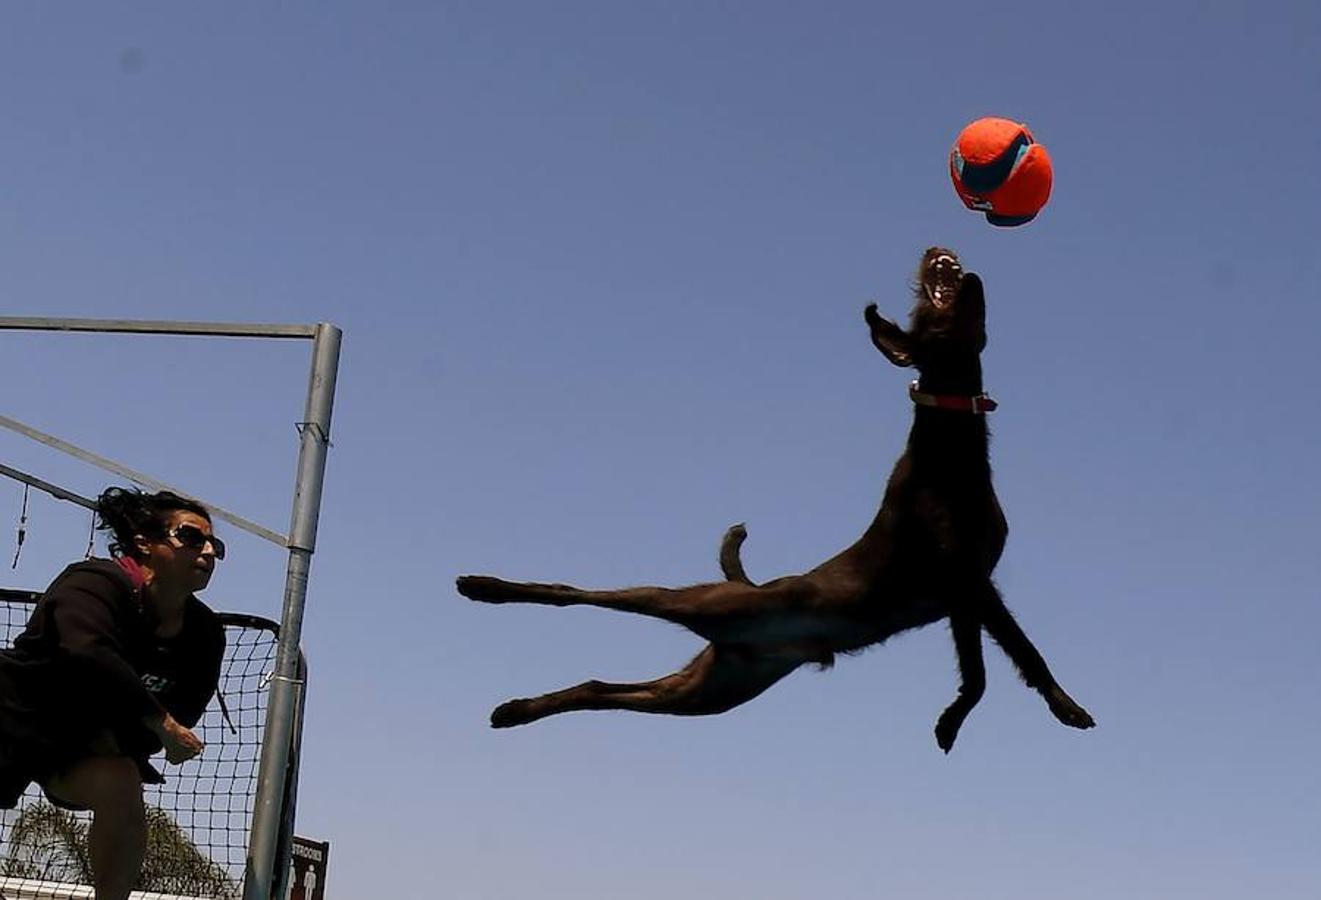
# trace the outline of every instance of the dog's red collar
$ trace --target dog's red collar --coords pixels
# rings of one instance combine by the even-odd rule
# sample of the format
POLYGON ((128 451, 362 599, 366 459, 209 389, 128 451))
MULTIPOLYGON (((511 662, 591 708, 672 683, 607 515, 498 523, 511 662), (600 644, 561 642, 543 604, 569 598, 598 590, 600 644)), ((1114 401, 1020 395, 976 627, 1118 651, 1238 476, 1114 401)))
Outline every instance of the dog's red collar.
POLYGON ((996 409, 999 404, 987 394, 971 396, 921 393, 918 389, 918 381, 913 381, 909 388, 909 396, 915 404, 949 410, 981 414, 990 412, 996 409))

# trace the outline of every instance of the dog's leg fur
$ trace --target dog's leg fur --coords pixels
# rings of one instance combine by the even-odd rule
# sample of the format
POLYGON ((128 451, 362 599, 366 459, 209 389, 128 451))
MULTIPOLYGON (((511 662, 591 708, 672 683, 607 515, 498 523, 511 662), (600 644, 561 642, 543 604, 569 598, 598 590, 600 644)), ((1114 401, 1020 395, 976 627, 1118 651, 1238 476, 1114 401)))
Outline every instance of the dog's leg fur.
POLYGON ((652 681, 624 684, 591 681, 534 698, 509 700, 495 709, 490 722, 496 728, 510 727, 529 723, 545 717, 568 711, 622 709, 643 712, 693 716, 718 714, 753 699, 800 665, 800 661, 747 654, 734 647, 713 644, 707 647, 682 670, 652 681))

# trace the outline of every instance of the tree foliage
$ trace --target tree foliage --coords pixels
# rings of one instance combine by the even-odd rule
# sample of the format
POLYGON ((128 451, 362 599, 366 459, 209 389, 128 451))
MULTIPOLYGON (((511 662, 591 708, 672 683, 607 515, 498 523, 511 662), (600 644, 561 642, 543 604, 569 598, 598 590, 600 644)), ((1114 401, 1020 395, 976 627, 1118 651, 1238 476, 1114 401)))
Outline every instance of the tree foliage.
MULTIPOLYGON (((87 846, 88 822, 86 816, 59 808, 43 801, 25 807, 11 826, 6 858, 0 862, 0 874, 6 877, 87 884, 92 882, 87 846)), ((148 846, 136 890, 231 900, 239 895, 239 887, 224 869, 201 852, 185 832, 164 810, 149 805, 146 810, 148 846)))

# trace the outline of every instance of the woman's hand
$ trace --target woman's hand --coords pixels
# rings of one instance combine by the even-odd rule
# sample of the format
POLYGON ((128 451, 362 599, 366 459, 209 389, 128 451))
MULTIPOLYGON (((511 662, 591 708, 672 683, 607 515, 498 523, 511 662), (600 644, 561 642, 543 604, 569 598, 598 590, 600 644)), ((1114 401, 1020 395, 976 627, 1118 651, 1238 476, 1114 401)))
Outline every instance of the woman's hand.
POLYGON ((172 764, 178 764, 193 758, 201 752, 204 745, 194 732, 179 723, 167 712, 159 720, 148 721, 147 725, 156 735, 165 749, 167 761, 172 764))

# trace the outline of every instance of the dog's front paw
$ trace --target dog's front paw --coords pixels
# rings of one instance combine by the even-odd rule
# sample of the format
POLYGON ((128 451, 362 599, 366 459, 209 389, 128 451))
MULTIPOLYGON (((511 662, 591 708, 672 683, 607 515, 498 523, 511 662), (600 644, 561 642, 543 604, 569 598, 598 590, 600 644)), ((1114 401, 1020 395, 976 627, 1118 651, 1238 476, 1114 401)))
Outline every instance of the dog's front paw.
POLYGON ((1061 688, 1056 686, 1045 692, 1045 698, 1052 713, 1061 723, 1074 728, 1085 729, 1095 727, 1096 723, 1092 716, 1078 704, 1061 688))
POLYGON ((935 735, 938 745, 942 751, 948 754, 954 744, 967 713, 956 705, 951 705, 940 716, 934 730, 935 735))

